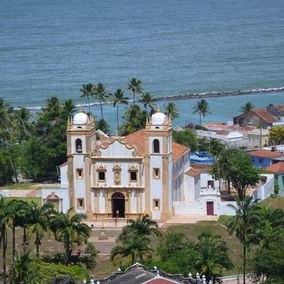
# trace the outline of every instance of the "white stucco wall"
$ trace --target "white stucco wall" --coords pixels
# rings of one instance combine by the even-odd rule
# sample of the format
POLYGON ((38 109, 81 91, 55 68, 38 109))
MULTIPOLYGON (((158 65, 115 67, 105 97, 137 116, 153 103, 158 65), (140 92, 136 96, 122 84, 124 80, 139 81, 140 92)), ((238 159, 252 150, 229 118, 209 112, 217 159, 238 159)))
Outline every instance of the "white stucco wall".
POLYGON ((62 204, 62 208, 61 208, 63 213, 66 213, 69 208, 70 208, 69 203, 69 192, 68 188, 42 188, 41 191, 42 202, 50 195, 53 193, 58 196, 61 200, 62 204))

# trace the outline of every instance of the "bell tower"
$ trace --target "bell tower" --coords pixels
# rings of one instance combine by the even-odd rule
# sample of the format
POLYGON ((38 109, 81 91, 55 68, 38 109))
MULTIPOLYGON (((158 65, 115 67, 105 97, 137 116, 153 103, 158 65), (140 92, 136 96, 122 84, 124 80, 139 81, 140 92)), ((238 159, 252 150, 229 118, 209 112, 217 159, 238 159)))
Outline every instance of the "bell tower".
POLYGON ((172 142, 172 123, 171 118, 162 113, 158 107, 156 113, 152 115, 152 117, 147 119, 145 131, 146 137, 145 170, 145 213, 150 215, 153 219, 160 220, 167 220, 172 211, 172 181, 173 165, 172 142))
POLYGON ((78 213, 84 213, 91 217, 92 212, 91 205, 91 188, 90 184, 91 178, 91 161, 90 157, 96 146, 96 131, 94 119, 92 115, 88 115, 81 109, 75 116, 68 119, 67 128, 67 152, 68 172, 70 209, 71 207, 78 213))

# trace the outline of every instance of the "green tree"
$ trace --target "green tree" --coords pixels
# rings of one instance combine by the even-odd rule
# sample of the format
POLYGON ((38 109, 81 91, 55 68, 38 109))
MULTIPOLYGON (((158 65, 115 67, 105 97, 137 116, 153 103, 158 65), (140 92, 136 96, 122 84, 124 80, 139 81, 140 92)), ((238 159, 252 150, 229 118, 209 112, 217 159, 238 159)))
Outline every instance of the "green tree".
POLYGON ((21 217, 24 213, 25 208, 25 204, 24 202, 20 200, 13 199, 7 202, 7 209, 9 220, 8 224, 12 229, 12 253, 14 259, 16 256, 16 228, 18 225, 20 221, 21 217))
POLYGON ((145 108, 147 114, 148 116, 148 107, 150 107, 150 109, 153 109, 154 98, 153 97, 151 94, 152 93, 146 92, 142 94, 142 98, 141 100, 145 108))
POLYGON ((161 239, 157 248, 158 255, 160 256, 162 261, 166 261, 170 259, 174 256, 180 251, 185 249, 187 244, 185 237, 186 236, 182 233, 169 231, 165 233, 163 237, 161 239))
POLYGON ((209 114, 211 114, 210 110, 209 112, 209 107, 208 102, 204 99, 200 99, 202 100, 198 101, 196 105, 193 109, 194 109, 193 114, 198 113, 199 115, 199 122, 201 126, 201 119, 202 115, 204 117, 209 114))
POLYGON ((70 261, 74 244, 80 245, 82 242, 86 242, 88 240, 90 233, 90 229, 88 225, 81 222, 87 217, 82 214, 76 214, 72 215, 72 209, 68 209, 67 213, 59 213, 51 220, 50 224, 50 228, 53 232, 56 240, 64 243, 65 250, 66 256, 66 265, 70 264, 70 261))
POLYGON ((80 97, 83 98, 87 98, 89 109, 89 113, 91 113, 90 106, 90 97, 94 96, 93 95, 95 86, 91 83, 87 83, 89 84, 83 84, 81 90, 80 88, 81 93, 82 93, 80 97))
POLYGON ((170 102, 171 103, 168 103, 165 107, 165 114, 171 117, 172 121, 173 120, 178 117, 179 117, 179 112, 178 114, 177 108, 175 104, 170 102))
POLYGON ((247 188, 256 184, 259 180, 259 175, 257 170, 253 166, 251 160, 245 152, 241 150, 237 149, 225 149, 220 152, 219 158, 214 161, 211 173, 215 179, 224 179, 232 183, 233 187, 237 190, 238 195, 241 200, 243 199, 246 193, 247 188))
POLYGON ((278 239, 274 239, 270 241, 269 247, 259 247, 256 252, 251 262, 252 273, 257 283, 284 283, 284 257, 283 259, 284 251, 284 234, 278 235, 278 239))
POLYGON ((128 89, 132 92, 133 96, 132 106, 134 105, 135 101, 136 94, 137 95, 142 94, 143 88, 143 84, 141 80, 134 78, 133 78, 129 80, 128 85, 128 89))
POLYGON ((101 119, 104 120, 103 111, 103 110, 102 106, 108 96, 107 90, 105 85, 102 83, 97 83, 99 84, 95 85, 93 93, 93 97, 99 101, 101 114, 101 119))
POLYGON ((216 277, 220 277, 225 269, 232 267, 232 263, 229 258, 228 251, 226 244, 219 235, 214 235, 210 233, 206 232, 201 234, 198 238, 198 242, 195 244, 195 248, 196 254, 194 261, 196 269, 202 274, 206 276, 207 281, 212 280, 214 284, 216 277))
POLYGON ((130 259, 131 264, 133 264, 139 261, 139 262, 143 263, 145 259, 151 257, 153 251, 151 247, 150 248, 150 243, 149 239, 135 234, 134 231, 132 231, 128 233, 128 238, 124 238, 123 240, 118 242, 118 245, 113 248, 111 252, 111 261, 115 261, 118 258, 123 260, 124 259, 130 259))
POLYGON ((55 212, 53 205, 51 203, 47 203, 42 206, 40 206, 34 202, 32 202, 29 209, 29 213, 31 217, 30 220, 28 229, 31 232, 35 235, 36 255, 38 257, 39 257, 40 247, 43 236, 44 231, 47 231, 48 227, 48 224, 51 217, 55 212))
POLYGON ((194 131, 190 129, 186 129, 182 131, 173 131, 173 137, 174 141, 187 147, 190 147, 191 151, 193 152, 197 150, 197 138, 195 132, 192 132, 194 131))
POLYGON ((284 144, 284 126, 275 126, 270 129, 269 134, 270 139, 274 145, 284 144))
POLYGON ((23 252, 25 253, 17 254, 10 267, 9 272, 9 283, 14 284, 19 284, 23 283, 23 284, 27 283, 32 284, 39 284, 37 270, 34 269, 31 264, 32 264, 32 258, 30 254, 30 252, 23 252))
POLYGON ((117 109, 117 129, 119 129, 119 105, 127 105, 128 103, 129 98, 124 96, 124 92, 120 89, 117 89, 113 95, 112 95, 114 99, 113 103, 113 107, 116 107, 117 109))
POLYGON ((74 100, 69 99, 65 101, 64 100, 62 114, 62 119, 67 121, 68 117, 72 116, 74 114, 76 107, 73 101, 74 100))
POLYGON ((111 131, 111 129, 109 125, 106 120, 102 119, 100 119, 97 124, 97 129, 101 130, 102 131, 106 134, 109 135, 111 131))
POLYGON ((0 197, 0 244, 2 248, 2 253, 3 273, 3 283, 6 284, 7 282, 7 227, 9 220, 9 211, 7 207, 6 200, 1 195, 0 197))
POLYGON ((239 239, 243 246, 243 283, 245 284, 246 274, 247 254, 247 250, 250 244, 251 235, 253 231, 254 224, 259 221, 259 212, 258 214, 259 208, 257 204, 256 206, 256 201, 253 201, 253 196, 247 197, 246 195, 243 199, 237 198, 235 199, 236 203, 236 206, 231 204, 229 206, 233 208, 236 212, 234 216, 229 220, 228 226, 228 230, 230 234, 235 233, 237 238, 239 239))
POLYGON ((140 107, 138 105, 134 105, 129 107, 128 107, 123 118, 123 123, 119 129, 120 135, 124 136, 130 134, 143 128, 145 128, 147 115, 146 111, 141 111, 140 107))
POLYGON ((153 220, 147 215, 143 215, 142 217, 140 216, 135 220, 130 219, 129 221, 128 219, 128 225, 124 227, 121 235, 119 236, 122 237, 127 236, 127 235, 130 231, 142 237, 149 237, 151 234, 160 235, 160 231, 158 230, 158 226, 157 222, 153 220))
POLYGON ((244 103, 246 104, 240 108, 240 111, 244 113, 248 112, 255 108, 255 106, 250 102, 246 102, 248 103, 244 103))

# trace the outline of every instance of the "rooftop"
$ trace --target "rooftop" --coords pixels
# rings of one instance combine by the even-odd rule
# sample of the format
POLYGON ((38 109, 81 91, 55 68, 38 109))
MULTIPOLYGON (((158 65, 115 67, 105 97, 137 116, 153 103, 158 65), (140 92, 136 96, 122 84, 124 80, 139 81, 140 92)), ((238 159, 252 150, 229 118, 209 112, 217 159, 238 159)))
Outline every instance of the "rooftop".
POLYGON ((251 112, 255 113, 255 114, 268 123, 270 123, 277 122, 278 120, 275 116, 270 113, 267 109, 252 109, 251 112))
POLYGON ((267 170, 274 173, 279 174, 284 174, 284 162, 279 162, 275 163, 272 165, 266 168, 266 170, 267 170))
POLYGON ((248 152, 247 154, 250 156, 261 157, 265 158, 269 158, 274 159, 272 158, 277 158, 283 155, 281 152, 268 150, 264 149, 258 149, 260 150, 252 151, 248 152))

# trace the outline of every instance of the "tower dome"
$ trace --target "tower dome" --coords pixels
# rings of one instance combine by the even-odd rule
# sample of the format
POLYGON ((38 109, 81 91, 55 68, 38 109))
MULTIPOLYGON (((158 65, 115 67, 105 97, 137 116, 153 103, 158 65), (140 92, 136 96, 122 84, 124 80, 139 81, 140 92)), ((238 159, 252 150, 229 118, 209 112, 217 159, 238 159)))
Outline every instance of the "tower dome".
POLYGON ((160 111, 160 110, 159 106, 156 113, 152 115, 152 124, 155 125, 161 125, 165 123, 166 115, 160 111))
POLYGON ((87 114, 83 112, 82 108, 80 108, 80 111, 74 116, 73 120, 73 124, 79 125, 86 124, 86 123, 88 120, 88 116, 87 114))

